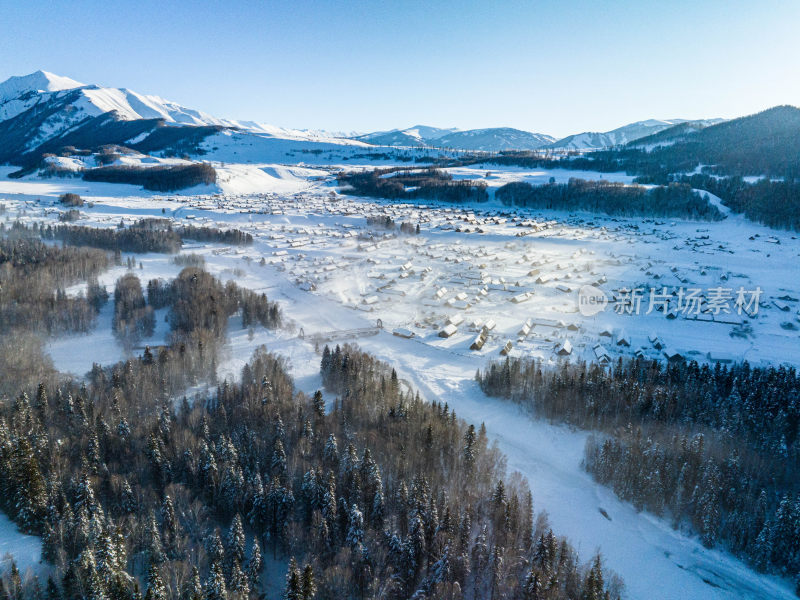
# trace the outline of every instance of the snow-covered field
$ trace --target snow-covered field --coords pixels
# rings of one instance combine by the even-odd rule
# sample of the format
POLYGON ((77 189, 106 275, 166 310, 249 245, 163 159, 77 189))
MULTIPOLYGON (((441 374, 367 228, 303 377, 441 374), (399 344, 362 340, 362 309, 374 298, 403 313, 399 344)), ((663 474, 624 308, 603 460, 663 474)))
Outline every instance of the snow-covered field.
MULTIPOLYGON (((508 456, 510 468, 529 478, 537 509, 547 509, 555 530, 570 537, 587 559, 599 545, 610 567, 624 578, 630 598, 792 598, 788 583, 757 574, 721 550, 711 550, 652 516, 638 512, 592 480, 580 467, 586 433, 532 420, 515 406, 483 396, 473 381, 473 374, 510 342, 512 355, 537 356, 556 365, 560 351, 575 358, 612 360, 635 352, 663 359, 665 350, 699 360, 748 360, 752 362, 800 364, 797 263, 800 247, 794 234, 773 231, 732 215, 720 223, 643 219, 616 219, 599 215, 512 211, 492 201, 471 207, 395 205, 332 195, 331 167, 305 168, 258 164, 225 164, 216 190, 191 190, 168 195, 137 191, 135 187, 70 180, 7 180, 0 169, 0 199, 7 219, 54 221, 62 209, 54 203, 59 193, 72 190, 93 205, 81 207, 81 222, 106 227, 148 216, 162 216, 197 225, 234 226, 254 234, 254 245, 242 248, 195 244, 182 250, 204 255, 207 270, 279 300, 295 328, 281 332, 245 331, 232 318, 228 348, 219 365, 219 375, 233 377, 260 343, 290 359, 298 388, 309 393, 320 386, 316 344, 356 340, 364 349, 396 366, 401 376, 428 398, 446 402, 471 423, 485 422, 490 435, 508 456), (698 288, 763 289, 756 316, 732 313, 667 316, 655 309, 646 315, 649 297, 643 296, 641 314, 617 314, 613 307, 587 318, 578 311, 578 289, 594 284, 609 296, 621 296, 619 288, 698 288), (396 237, 366 224, 366 217, 384 215, 420 226, 420 235, 396 237), (484 325, 489 330, 481 350, 469 349, 484 325)), ((125 355, 110 331, 110 312, 105 309, 92 335, 48 341, 48 350, 59 368, 80 375, 95 362, 111 363, 125 355)), ((483 178, 492 187, 514 180, 541 182, 600 174, 486 167, 454 169, 454 177, 483 178)), ((139 278, 172 277, 180 270, 167 255, 136 255, 139 278)), ((163 340, 168 331, 160 312, 153 343, 163 340)), ((105 273, 100 281, 110 287, 123 269, 105 273)), ((605 174, 604 178, 627 181, 626 176, 605 174)))

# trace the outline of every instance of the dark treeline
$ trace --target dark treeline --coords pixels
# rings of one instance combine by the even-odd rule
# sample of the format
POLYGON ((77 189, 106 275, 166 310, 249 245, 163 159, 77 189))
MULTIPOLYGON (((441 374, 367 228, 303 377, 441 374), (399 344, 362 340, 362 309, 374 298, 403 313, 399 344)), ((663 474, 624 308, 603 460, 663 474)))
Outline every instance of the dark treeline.
POLYGON ((424 169, 420 170, 390 168, 356 172, 343 172, 338 175, 338 182, 344 186, 343 192, 348 194, 404 201, 421 200, 435 200, 454 203, 467 202, 482 202, 488 200, 488 196, 485 183, 466 180, 454 180, 449 173, 435 169, 424 169))
POLYGON ((179 252, 182 244, 181 236, 175 231, 165 229, 159 230, 133 226, 126 228, 101 228, 86 226, 64 225, 51 226, 41 227, 41 234, 44 239, 54 239, 70 245, 89 246, 114 251, 142 253, 150 252, 167 253, 174 253, 179 252))
POLYGON ((667 365, 641 360, 621 361, 609 371, 595 365, 567 364, 550 371, 537 362, 517 359, 491 365, 477 377, 485 393, 513 399, 542 416, 604 433, 586 444, 586 468, 599 480, 638 508, 670 516, 676 526, 688 522, 708 547, 720 542, 761 569, 796 577, 800 572, 800 383, 794 368, 752 368, 747 364, 724 367, 681 362, 667 365))
POLYGON ((717 196, 735 212, 743 213, 750 219, 774 228, 800 230, 800 181, 773 181, 769 179, 762 179, 753 183, 748 183, 739 176, 727 177, 719 177, 705 173, 692 175, 668 176, 643 176, 636 179, 643 183, 664 183, 670 180, 674 180, 692 187, 705 190, 717 196))
MULTIPOLYGON (((44 239, 59 240, 69 245, 94 247, 114 251, 141 253, 151 252, 166 253, 176 253, 180 251, 184 239, 206 242, 212 242, 239 245, 251 244, 253 240, 252 235, 237 229, 220 229, 212 227, 184 226, 173 226, 168 219, 142 219, 129 227, 105 228, 72 225, 40 226, 36 225, 27 230, 39 234, 44 239)), ((25 226, 18 226, 24 230, 25 226)))
POLYGON ((83 174, 83 179, 87 181, 93 181, 115 183, 123 183, 143 186, 147 190, 166 192, 179 190, 202 184, 209 185, 216 182, 216 172, 212 166, 206 163, 193 163, 195 164, 145 167, 123 166, 104 166, 86 170, 83 174))
POLYGON ((351 348, 324 353, 323 379, 340 398, 326 414, 323 396, 296 394, 282 361, 260 350, 243 369, 240 383, 224 382, 205 400, 174 402, 174 395, 207 367, 202 345, 186 342, 104 369, 96 366, 85 382, 45 383, 0 405, 0 505, 23 530, 42 535, 44 558, 54 566, 46 585, 33 576, 22 582, 14 569, 7 580, 13 599, 34 600, 46 590, 48 600, 137 600, 143 596, 148 600, 243 600, 256 597, 266 589, 284 588, 284 599, 389 598, 607 598, 620 594, 619 583, 608 584, 599 557, 584 566, 566 540, 555 537, 543 516, 533 520, 531 495, 524 482, 506 476, 502 454, 488 446, 485 431, 466 426, 445 406, 427 403, 402 390, 390 368, 351 348), (264 549, 276 561, 290 560, 285 582, 266 581, 264 549))
POLYGON ((511 182, 499 188, 496 193, 496 198, 505 204, 539 209, 582 210, 607 213, 612 215, 633 216, 677 217, 710 220, 720 220, 722 216, 716 207, 703 198, 688 185, 675 183, 651 188, 605 181, 589 181, 571 178, 567 184, 532 185, 526 182, 511 182))
POLYGON ((237 229, 228 229, 224 230, 212 227, 187 225, 176 228, 182 238, 203 242, 215 242, 236 245, 250 245, 253 241, 252 235, 237 229))
POLYGON ((89 331, 96 316, 96 307, 85 295, 69 296, 63 291, 66 286, 89 280, 111 265, 107 253, 93 249, 49 246, 37 239, 19 236, 20 231, 16 229, 8 231, 0 229, 0 266, 0 336, 15 330, 52 334, 89 331))

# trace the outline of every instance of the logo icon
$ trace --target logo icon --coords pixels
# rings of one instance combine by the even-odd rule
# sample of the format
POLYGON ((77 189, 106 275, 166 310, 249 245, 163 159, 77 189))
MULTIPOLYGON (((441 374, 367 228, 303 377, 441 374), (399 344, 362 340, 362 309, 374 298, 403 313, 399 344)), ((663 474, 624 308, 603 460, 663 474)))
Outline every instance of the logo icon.
POLYGON ((608 303, 608 299, 604 291, 597 287, 590 285, 585 285, 580 288, 578 295, 578 309, 581 314, 588 317, 595 315, 605 310, 608 303))

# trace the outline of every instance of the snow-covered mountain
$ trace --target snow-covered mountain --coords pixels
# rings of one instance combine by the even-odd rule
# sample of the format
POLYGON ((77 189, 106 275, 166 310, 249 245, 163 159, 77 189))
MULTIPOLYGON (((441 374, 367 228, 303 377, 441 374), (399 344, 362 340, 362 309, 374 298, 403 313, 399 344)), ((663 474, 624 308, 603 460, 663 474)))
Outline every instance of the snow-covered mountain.
MULTIPOLYGON (((60 153, 68 145, 83 149, 96 149, 104 145, 124 145, 145 153, 193 154, 202 152, 211 153, 223 146, 232 158, 246 155, 258 160, 254 149, 269 146, 270 140, 299 143, 298 149, 306 153, 314 151, 314 144, 321 145, 316 150, 328 152, 333 146, 367 147, 371 146, 419 148, 428 147, 472 151, 534 150, 544 148, 588 150, 621 145, 652 136, 687 121, 682 119, 638 121, 605 133, 588 132, 572 135, 557 141, 552 136, 506 127, 463 130, 422 125, 358 135, 314 130, 288 129, 258 122, 225 119, 152 95, 141 94, 126 88, 113 88, 83 83, 44 71, 38 71, 28 75, 11 78, 0 84, 0 163, 30 165, 39 161, 44 153, 60 153)), ((701 128, 719 120, 695 122, 701 128)))
POLYGON ((554 141, 553 137, 545 134, 535 133, 507 127, 503 128, 497 128, 477 129, 453 132, 437 139, 436 144, 441 147, 447 147, 467 150, 486 151, 496 152, 506 150, 533 150, 538 149, 554 141))
POLYGON ((454 128, 446 129, 422 125, 417 125, 404 129, 395 129, 387 131, 380 131, 354 136, 354 139, 368 143, 378 145, 391 146, 414 147, 431 146, 435 145, 435 141, 444 136, 459 131, 454 128))
POLYGON ((572 150, 592 150, 627 144, 658 133, 679 124, 690 123, 705 126, 721 122, 723 119, 712 119, 697 121, 691 121, 684 119, 671 119, 667 120, 649 119, 642 121, 638 121, 607 132, 585 132, 571 135, 556 141, 548 145, 549 148, 572 150))
POLYGON ((36 159, 44 153, 57 151, 66 146, 93 148, 106 144, 121 144, 153 151, 169 146, 186 151, 194 147, 207 136, 225 129, 237 130, 256 136, 308 142, 321 142, 349 145, 364 145, 356 141, 337 137, 322 131, 286 129, 252 121, 240 121, 218 118, 204 112, 186 107, 158 96, 141 94, 125 88, 112 88, 90 85, 44 71, 38 71, 28 75, 11 78, 0 84, 0 162, 26 163, 36 159))
POLYGON ((354 138, 372 144, 395 146, 418 147, 427 146, 432 147, 495 152, 505 150, 528 150, 537 149, 555 141, 553 137, 543 134, 529 132, 511 128, 493 128, 461 130, 455 128, 445 129, 428 126, 418 125, 404 129, 398 129, 369 133, 354 138))

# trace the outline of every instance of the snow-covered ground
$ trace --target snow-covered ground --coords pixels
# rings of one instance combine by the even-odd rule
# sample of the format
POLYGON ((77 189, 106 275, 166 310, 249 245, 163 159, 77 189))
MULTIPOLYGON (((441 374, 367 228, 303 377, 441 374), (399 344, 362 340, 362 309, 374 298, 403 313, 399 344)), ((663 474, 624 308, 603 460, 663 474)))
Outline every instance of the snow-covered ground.
MULTIPOLYGON (((619 501, 610 491, 594 482, 580 467, 586 433, 530 419, 515 406, 482 395, 472 378, 509 341, 514 355, 539 357, 556 364, 567 340, 574 358, 595 359, 598 344, 609 360, 638 351, 647 356, 664 357, 650 339, 659 338, 667 348, 699 360, 746 359, 752 362, 800 364, 797 312, 800 289, 795 270, 800 249, 795 234, 770 230, 733 215, 718 223, 644 219, 617 219, 598 215, 512 211, 492 201, 471 207, 400 205, 336 196, 328 167, 304 168, 257 164, 225 164, 219 190, 163 194, 142 193, 131 187, 74 180, 0 179, 0 198, 8 219, 54 221, 62 209, 52 203, 61 192, 74 191, 93 204, 81 207, 82 222, 105 227, 147 216, 162 216, 199 225, 234 226, 254 234, 254 245, 242 248, 195 244, 183 250, 204 255, 207 270, 279 300, 295 328, 286 331, 242 330, 236 318, 231 320, 230 341, 219 365, 219 376, 235 377, 254 349, 262 344, 289 359, 298 389, 309 393, 320 387, 315 339, 339 343, 353 339, 352 330, 374 327, 380 318, 384 329, 356 339, 364 349, 389 362, 427 398, 448 402, 462 418, 485 425, 514 468, 530 480, 537 509, 547 509, 555 530, 570 537, 587 559, 599 545, 610 567, 624 578, 630 598, 792 598, 789 583, 757 574, 723 551, 704 549, 697 539, 671 529, 668 524, 619 501), (610 308, 590 318, 578 313, 577 290, 590 283, 613 295, 620 287, 762 288, 758 315, 745 319, 736 314, 670 319, 658 311, 636 315, 618 314, 610 308), (420 226, 420 236, 394 237, 366 225, 366 217, 383 215, 420 226), (494 324, 481 351, 469 350, 479 329, 494 324), (453 336, 439 337, 447 319, 457 323, 453 336), (409 339, 390 334, 397 327, 415 334, 409 339), (530 330, 519 333, 530 318, 530 330)), ((48 349, 60 370, 83 373, 95 362, 113 363, 126 353, 110 332, 110 313, 106 308, 91 335, 48 341, 48 349)), ((483 178, 493 187, 514 179, 541 182, 600 174, 501 168, 453 169, 455 177, 483 178)), ((134 256, 143 265, 134 272, 144 281, 154 277, 172 277, 180 270, 167 255, 134 256)), ((168 334, 161 313, 152 344, 168 334)), ((105 273, 100 281, 110 287, 124 269, 105 273)), ((627 181, 626 176, 605 174, 604 178, 627 181)))
POLYGON ((11 559, 15 561, 20 571, 24 573, 30 568, 35 568, 41 560, 41 541, 39 537, 22 534, 4 513, 0 513, 0 574, 4 573, 9 568, 11 559))

